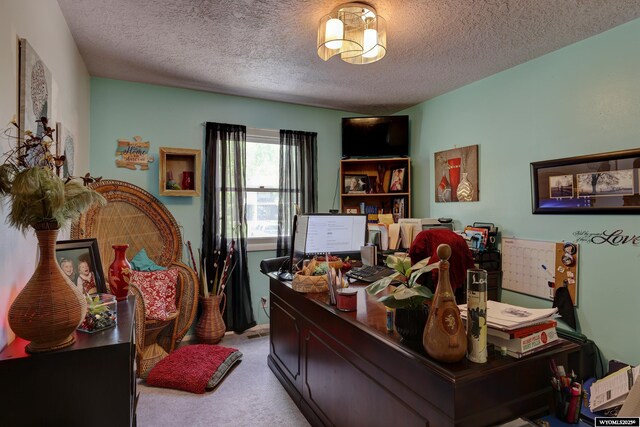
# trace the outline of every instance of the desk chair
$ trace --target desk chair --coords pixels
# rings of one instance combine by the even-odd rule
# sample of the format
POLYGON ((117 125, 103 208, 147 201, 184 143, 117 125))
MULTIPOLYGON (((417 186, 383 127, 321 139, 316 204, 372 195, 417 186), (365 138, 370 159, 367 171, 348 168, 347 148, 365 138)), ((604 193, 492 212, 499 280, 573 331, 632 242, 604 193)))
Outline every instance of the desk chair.
MULTIPOLYGON (((450 282, 456 296, 457 304, 466 303, 466 269, 475 268, 473 255, 464 239, 457 234, 447 229, 436 228, 422 231, 416 236, 411 245, 409 251, 409 255, 413 264, 427 257, 431 257, 430 262, 440 261, 437 255, 437 247, 441 244, 446 243, 451 247, 450 268, 450 282)), ((437 284, 438 276, 437 278, 438 270, 437 269, 432 272, 432 284, 423 283, 434 291, 437 284)))

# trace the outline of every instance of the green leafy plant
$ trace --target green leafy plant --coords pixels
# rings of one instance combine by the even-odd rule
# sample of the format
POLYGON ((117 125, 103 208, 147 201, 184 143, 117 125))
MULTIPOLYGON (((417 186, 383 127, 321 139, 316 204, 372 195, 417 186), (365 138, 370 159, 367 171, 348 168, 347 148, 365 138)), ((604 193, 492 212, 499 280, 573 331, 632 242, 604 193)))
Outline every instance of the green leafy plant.
POLYGON ((47 118, 43 117, 36 122, 41 123, 43 131, 41 135, 34 135, 30 130, 21 135, 16 121, 11 122, 18 131, 18 136, 12 136, 10 128, 5 130, 4 135, 17 141, 16 146, 3 155, 4 160, 0 167, 0 199, 8 198, 12 204, 7 219, 10 226, 17 228, 24 233, 37 224, 48 223, 50 228, 58 228, 77 218, 94 203, 103 205, 107 202, 100 194, 85 185, 98 180, 88 174, 81 178, 73 177, 61 178, 55 173, 65 160, 64 156, 55 156, 49 152, 55 130, 48 126, 47 118))
POLYGON ((394 283, 398 284, 393 291, 379 298, 378 301, 391 308, 397 308, 416 309, 422 306, 423 303, 433 297, 433 293, 426 287, 416 283, 416 280, 423 274, 431 271, 439 266, 438 261, 429 265, 429 258, 424 259, 411 266, 411 261, 408 255, 400 256, 389 255, 384 264, 397 271, 396 272, 367 286, 366 291, 371 295, 377 295, 394 283))

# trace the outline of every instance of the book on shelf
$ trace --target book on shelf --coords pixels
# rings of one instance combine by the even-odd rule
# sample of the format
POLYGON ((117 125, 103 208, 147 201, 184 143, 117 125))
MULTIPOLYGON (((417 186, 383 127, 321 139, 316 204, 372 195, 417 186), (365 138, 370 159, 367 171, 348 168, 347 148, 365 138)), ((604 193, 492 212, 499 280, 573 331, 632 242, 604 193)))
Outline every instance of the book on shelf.
POLYGON ((507 340, 514 338, 522 338, 534 333, 548 329, 557 327, 557 322, 554 320, 545 320, 537 324, 531 325, 508 331, 497 329, 492 327, 488 327, 488 335, 490 335, 507 340))
POLYGON ((544 330, 532 333, 524 337, 507 339, 497 337, 489 334, 487 337, 487 341, 500 348, 505 347, 509 351, 520 353, 525 353, 543 346, 559 339, 555 326, 544 330))

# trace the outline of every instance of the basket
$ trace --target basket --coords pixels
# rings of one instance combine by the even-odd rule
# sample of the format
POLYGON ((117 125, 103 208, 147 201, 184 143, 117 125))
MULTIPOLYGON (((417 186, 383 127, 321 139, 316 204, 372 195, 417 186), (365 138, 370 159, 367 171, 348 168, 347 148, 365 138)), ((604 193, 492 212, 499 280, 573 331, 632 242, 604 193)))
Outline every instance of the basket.
POLYGON ((328 280, 327 275, 311 276, 304 275, 297 273, 293 277, 292 286, 293 290, 298 292, 305 293, 317 293, 324 292, 328 291, 328 280))

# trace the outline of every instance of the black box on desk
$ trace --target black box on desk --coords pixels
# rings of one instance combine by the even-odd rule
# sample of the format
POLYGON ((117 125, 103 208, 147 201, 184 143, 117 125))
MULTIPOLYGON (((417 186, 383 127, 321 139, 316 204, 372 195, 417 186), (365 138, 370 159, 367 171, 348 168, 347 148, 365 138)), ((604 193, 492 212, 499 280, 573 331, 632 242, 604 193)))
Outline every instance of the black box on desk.
POLYGON ((474 262, 478 264, 479 268, 489 271, 495 271, 500 270, 501 266, 501 253, 497 250, 487 250, 483 251, 472 251, 474 259, 474 262))

